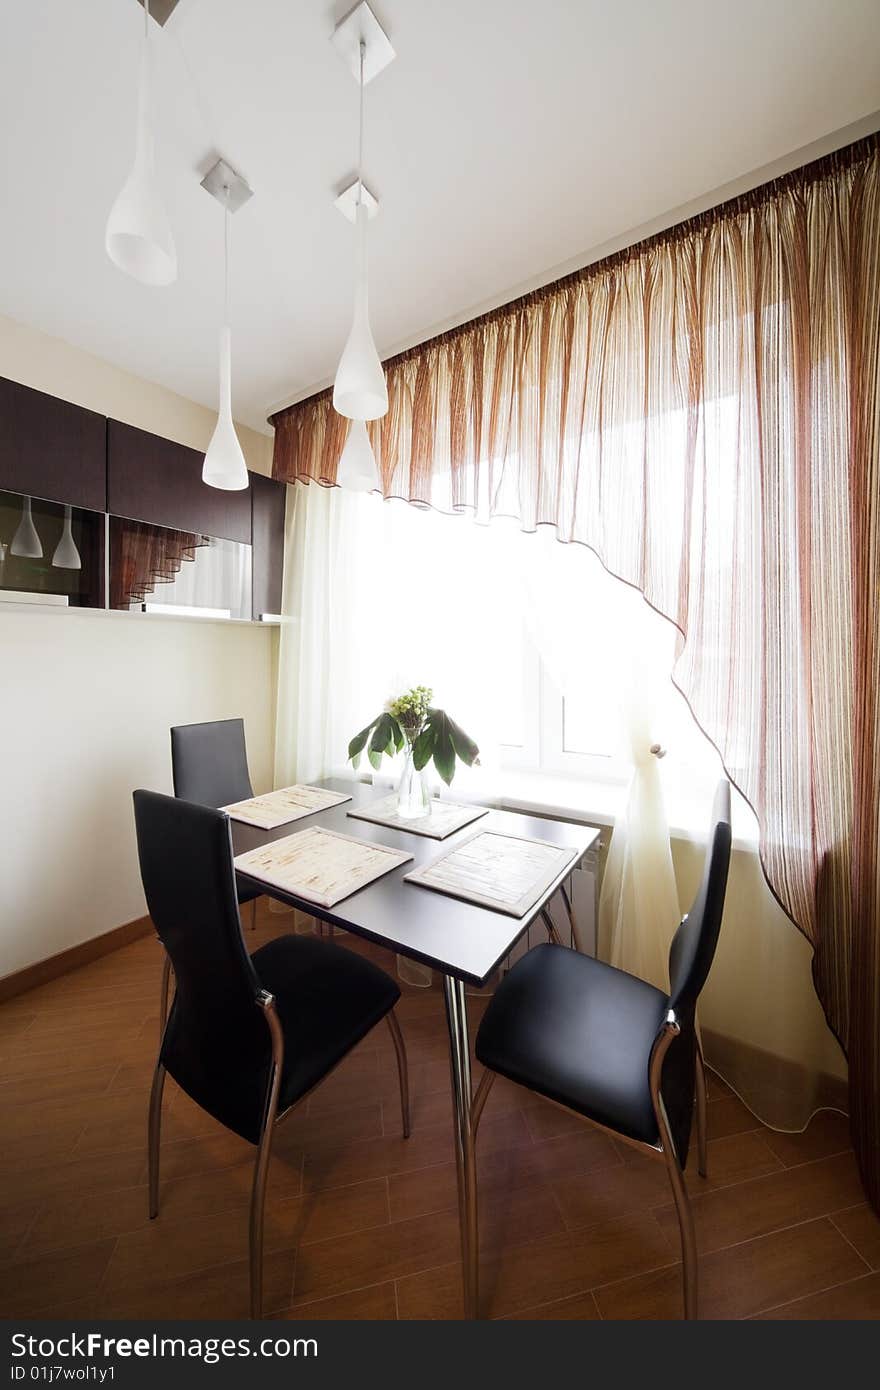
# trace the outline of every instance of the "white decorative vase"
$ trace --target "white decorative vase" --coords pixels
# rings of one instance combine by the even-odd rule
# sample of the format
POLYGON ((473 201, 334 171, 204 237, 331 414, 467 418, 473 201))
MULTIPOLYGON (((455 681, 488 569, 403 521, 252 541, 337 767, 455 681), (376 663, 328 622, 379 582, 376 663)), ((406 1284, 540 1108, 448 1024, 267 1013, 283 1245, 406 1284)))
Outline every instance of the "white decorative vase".
POLYGON ((420 771, 416 770, 414 765, 412 744, 408 741, 406 746, 405 759, 398 790, 397 812, 400 817, 406 819, 418 819, 431 815, 431 806, 426 777, 424 769, 420 771))

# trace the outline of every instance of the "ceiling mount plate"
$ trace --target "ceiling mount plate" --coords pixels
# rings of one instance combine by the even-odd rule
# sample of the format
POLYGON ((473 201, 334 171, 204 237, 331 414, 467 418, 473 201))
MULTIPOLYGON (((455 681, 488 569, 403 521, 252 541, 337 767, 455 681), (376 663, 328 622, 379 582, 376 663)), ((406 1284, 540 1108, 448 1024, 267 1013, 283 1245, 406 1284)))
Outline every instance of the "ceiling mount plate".
POLYGON ((364 81, 365 85, 381 72, 397 56, 386 34, 366 0, 361 0, 337 26, 331 38, 331 42, 358 82, 360 81, 360 45, 362 40, 365 44, 364 61, 364 81))
MULTIPOLYGON (((335 207, 352 223, 356 223, 356 212, 358 204, 358 194, 359 182, 356 178, 351 184, 341 191, 335 200, 335 207)), ((362 184, 363 202, 367 210, 368 219, 373 219, 379 212, 379 202, 366 185, 362 184)))
POLYGON ((253 192, 244 178, 221 158, 211 168, 201 181, 201 186, 223 205, 230 213, 234 213, 253 197, 253 192))
MULTIPOLYGON (((180 0, 150 0, 149 9, 150 17, 163 27, 177 6, 180 0)), ((140 5, 144 5, 144 0, 139 0, 140 5)))

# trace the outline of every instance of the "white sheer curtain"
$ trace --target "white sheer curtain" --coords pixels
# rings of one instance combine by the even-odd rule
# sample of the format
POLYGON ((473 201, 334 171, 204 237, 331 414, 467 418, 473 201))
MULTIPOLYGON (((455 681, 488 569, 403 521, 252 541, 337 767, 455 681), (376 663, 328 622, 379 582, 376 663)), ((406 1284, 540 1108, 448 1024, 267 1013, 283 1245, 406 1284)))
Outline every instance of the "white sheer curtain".
POLYGON ((621 760, 631 765, 632 773, 624 811, 616 818, 603 875, 597 931, 598 954, 605 960, 664 989, 668 987, 667 951, 680 914, 660 769, 652 747, 665 754, 662 741, 675 738, 677 766, 695 764, 701 781, 712 758, 701 739, 695 742, 670 680, 674 659, 674 629, 646 606, 640 594, 605 574, 594 555, 584 551, 575 558, 546 527, 537 534, 541 563, 520 570, 522 612, 532 637, 565 702, 565 709, 596 705, 596 684, 604 685, 603 729, 621 760), (576 572, 580 594, 590 593, 591 603, 579 602, 571 593, 576 572))
MULTIPOLYGON (((482 752, 479 770, 458 769, 455 785, 481 785, 497 763, 500 738, 518 735, 507 727, 510 692, 522 683, 522 632, 517 606, 509 601, 516 574, 516 546, 530 541, 515 529, 476 527, 469 517, 423 512, 405 503, 306 483, 289 488, 276 739, 276 785, 348 772, 347 743, 400 690, 417 683, 432 686, 435 699, 478 741, 482 752)), ((379 780, 394 778, 397 769, 385 762, 379 780)))
POLYGON ((601 958, 664 989, 668 989, 668 954, 673 934, 681 918, 659 761, 667 753, 664 744, 671 731, 664 727, 664 685, 668 684, 674 656, 674 632, 646 608, 639 596, 631 593, 625 597, 635 600, 626 626, 631 642, 621 661, 620 701, 621 727, 632 772, 625 809, 615 822, 602 881, 597 936, 601 958))
MULTIPOLYGON (((276 786, 349 772, 348 740, 378 712, 389 695, 411 684, 424 683, 481 746, 480 767, 459 770, 450 794, 492 799, 523 774, 551 780, 550 795, 565 781, 584 812, 620 805, 604 876, 599 918, 599 953, 607 960, 664 987, 669 940, 700 879, 704 829, 721 765, 671 681, 677 634, 638 594, 608 574, 585 546, 559 544, 550 528, 524 535, 515 523, 476 524, 470 516, 419 510, 409 504, 300 482, 289 493, 276 736, 276 786), (560 744, 575 761, 567 771, 548 765, 543 741, 548 707, 561 709, 560 744), (524 670, 536 648, 544 671, 532 705, 524 697, 524 670), (671 857, 663 802, 677 831, 671 857), (662 762, 649 753, 655 741, 668 751, 662 762)), ((705 1055, 762 1119, 781 1128, 802 1128, 816 1105, 833 1103, 840 1091, 841 1061, 811 985, 809 946, 784 918, 764 884, 754 850, 735 848, 718 957, 700 1006, 705 1055)), ((361 773, 392 786, 397 770, 387 762, 378 776, 363 763, 361 773)), ((733 818, 747 834, 749 827, 741 801, 733 818)))
MULTIPOLYGON (((436 698, 473 734, 481 748, 481 768, 460 771, 456 784, 476 793, 497 783, 503 748, 535 742, 521 725, 524 645, 536 647, 552 684, 582 721, 601 727, 600 743, 618 755, 605 760, 612 775, 632 759, 635 771, 625 814, 617 822, 605 876, 599 938, 608 960, 663 985, 669 940, 678 920, 678 904, 658 767, 648 750, 655 737, 674 739, 678 771, 692 763, 710 786, 706 748, 668 678, 673 659, 673 629, 646 607, 640 595, 607 575, 589 551, 559 544, 548 527, 531 536, 500 520, 483 527, 467 516, 452 517, 337 489, 301 484, 290 489, 276 743, 276 786, 344 772, 348 740, 381 708, 387 696, 415 682, 434 685, 436 698)), ((402 974, 414 983, 426 983, 426 973, 403 965, 402 974)), ((391 780, 396 771, 387 763, 376 780, 391 780)))
POLYGON ((377 498, 302 483, 288 488, 284 576, 276 722, 275 786, 316 780, 343 770, 348 739, 368 720, 358 715, 383 702, 386 693, 382 673, 379 615, 371 612, 373 588, 369 581, 375 510, 382 505, 377 498))
POLYGON ((668 952, 672 937, 681 917, 661 783, 658 769, 641 720, 635 720, 632 727, 632 748, 633 772, 624 813, 615 822, 602 880, 598 925, 598 955, 607 962, 668 991, 668 952))
MULTIPOLYGON (((502 600, 506 573, 491 562, 504 537, 496 531, 496 547, 466 519, 419 512, 408 504, 307 483, 288 490, 283 612, 279 665, 275 771, 276 787, 351 772, 346 750, 351 737, 381 710, 388 697, 414 684, 433 685, 435 698, 480 742, 483 770, 496 762, 495 686, 473 676, 486 665, 503 683, 511 673, 510 611, 502 600)), ((398 962, 402 977, 419 986, 430 983, 430 972, 411 962, 398 962)), ((360 772, 390 786, 398 770, 387 761, 376 775, 364 760, 360 772)), ((311 922, 300 918, 297 927, 311 930, 311 922)))

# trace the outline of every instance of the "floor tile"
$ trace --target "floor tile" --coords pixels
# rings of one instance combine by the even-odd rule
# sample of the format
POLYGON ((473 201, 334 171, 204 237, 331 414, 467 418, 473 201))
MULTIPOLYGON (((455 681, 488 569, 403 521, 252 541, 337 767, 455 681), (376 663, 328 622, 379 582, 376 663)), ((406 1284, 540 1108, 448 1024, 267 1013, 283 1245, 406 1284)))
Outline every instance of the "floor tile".
MULTIPOLYGON (((699 1310, 702 1319, 742 1318, 865 1274, 861 1260, 827 1219, 807 1223, 705 1256, 699 1262, 699 1310)), ((596 1289, 597 1303, 604 1319, 679 1319, 682 1315, 682 1294, 680 1265, 596 1289)))
MULTIPOLYGON (((249 1309, 248 1218, 255 1149, 208 1117, 169 1078, 163 1112, 159 1218, 147 1217, 146 1112, 156 1053, 161 952, 151 937, 0 1006, 0 1305, 13 1316, 102 1317, 246 1317, 249 1309)), ((441 990, 404 989, 399 1011, 408 1048, 414 1133, 401 1137, 396 1060, 387 1027, 374 1029, 275 1134, 266 1206, 265 1310, 296 1320, 461 1317, 458 1203, 453 1153, 447 1031, 441 990)), ((541 1320, 681 1316, 678 1232, 663 1164, 500 1077, 488 1097, 477 1144, 483 1315, 541 1320)), ((767 1131, 717 1075, 709 1074, 709 1178, 698 1177, 693 1151, 687 1174, 701 1247, 702 1312, 706 1317, 877 1318, 880 1226, 858 1186, 845 1117, 821 1111, 802 1136, 767 1131)), ((262 902, 248 950, 289 931, 291 921, 262 902)), ((395 974, 393 954, 341 933, 339 943, 395 974)), ((473 1037, 486 1001, 469 997, 468 1015, 473 1037)))

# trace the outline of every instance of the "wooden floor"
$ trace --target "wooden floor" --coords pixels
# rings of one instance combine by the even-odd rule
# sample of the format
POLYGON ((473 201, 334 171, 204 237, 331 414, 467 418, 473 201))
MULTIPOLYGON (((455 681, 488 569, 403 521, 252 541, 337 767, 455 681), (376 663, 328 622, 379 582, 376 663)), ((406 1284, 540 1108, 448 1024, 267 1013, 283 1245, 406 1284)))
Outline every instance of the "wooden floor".
MULTIPOLYGON (((0 1007, 0 1310, 8 1317, 239 1317, 247 1315, 247 1210, 253 1149, 206 1117, 171 1083, 166 1090, 160 1216, 147 1221, 145 1132, 148 1089, 156 1047, 160 954, 155 940, 145 939, 0 1007)), ((393 1054, 387 1029, 381 1026, 277 1133, 267 1211, 266 1310, 295 1318, 455 1318, 462 1309, 443 997, 435 990, 407 990, 398 1008, 410 1055, 414 1130, 408 1142, 401 1138, 393 1054)), ((488 1101, 478 1144, 482 1240, 482 1299, 484 1316, 545 1319, 674 1318, 681 1314, 677 1227, 662 1166, 500 1079, 488 1101)), ((701 1311, 705 1318, 875 1318, 880 1316, 880 1223, 864 1204, 843 1118, 825 1112, 800 1137, 763 1129, 723 1084, 710 1076, 710 1177, 690 1176, 700 1249, 701 1311)), ((263 902, 254 943, 288 929, 289 918, 270 914, 263 902)), ((473 1025, 483 1001, 474 999, 473 1025)))

